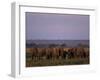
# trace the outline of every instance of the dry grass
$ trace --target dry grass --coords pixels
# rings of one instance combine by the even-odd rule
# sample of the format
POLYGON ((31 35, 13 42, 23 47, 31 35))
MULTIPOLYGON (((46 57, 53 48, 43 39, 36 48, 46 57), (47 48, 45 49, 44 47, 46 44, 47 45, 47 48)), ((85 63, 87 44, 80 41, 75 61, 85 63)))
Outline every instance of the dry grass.
MULTIPOLYGON (((89 64, 89 56, 85 58, 81 58, 75 57, 77 58, 64 59, 60 58, 62 59, 33 59, 32 61, 31 57, 27 58, 26 59, 26 67, 34 67, 47 66, 52 66, 65 65, 76 65, 89 64)), ((32 54, 32 50, 34 50, 32 48, 28 48, 27 47, 26 52, 32 54)), ((88 53, 89 49, 90 48, 84 48, 84 49, 87 54, 88 55, 89 55, 89 51, 88 53)), ((64 48, 64 51, 69 51, 67 50, 71 48, 64 48)))

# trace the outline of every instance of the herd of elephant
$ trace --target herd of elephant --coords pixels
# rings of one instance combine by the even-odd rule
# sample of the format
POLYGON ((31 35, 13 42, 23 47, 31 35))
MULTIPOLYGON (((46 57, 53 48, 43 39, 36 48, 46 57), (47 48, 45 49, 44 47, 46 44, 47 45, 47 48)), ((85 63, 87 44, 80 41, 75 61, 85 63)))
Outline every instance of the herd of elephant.
POLYGON ((47 60, 52 59, 67 59, 82 58, 89 58, 89 48, 84 48, 80 47, 76 48, 65 48, 54 47, 50 48, 26 48, 26 56, 27 60, 29 58, 32 60, 37 60, 46 59, 44 60, 49 59, 47 60))

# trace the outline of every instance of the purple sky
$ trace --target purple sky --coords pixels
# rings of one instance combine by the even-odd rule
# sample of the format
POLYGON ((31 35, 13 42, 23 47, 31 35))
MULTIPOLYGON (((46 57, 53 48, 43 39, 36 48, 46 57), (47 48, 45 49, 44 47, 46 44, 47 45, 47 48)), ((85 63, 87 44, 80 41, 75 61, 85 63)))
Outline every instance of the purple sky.
POLYGON ((40 13, 36 13, 26 12, 26 40, 89 40, 89 16, 87 15, 78 15, 72 14, 74 15, 69 14, 63 15, 65 14, 54 14, 40 13))

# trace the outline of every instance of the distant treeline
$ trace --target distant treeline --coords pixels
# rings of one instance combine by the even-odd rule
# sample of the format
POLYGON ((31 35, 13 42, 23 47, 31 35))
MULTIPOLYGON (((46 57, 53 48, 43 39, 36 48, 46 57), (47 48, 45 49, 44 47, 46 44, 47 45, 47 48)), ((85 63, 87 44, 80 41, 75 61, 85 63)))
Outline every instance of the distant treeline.
POLYGON ((43 44, 31 43, 26 43, 26 47, 28 48, 29 47, 39 48, 43 48, 44 46, 44 48, 57 47, 85 47, 89 48, 89 45, 80 43, 75 46, 70 46, 65 43, 59 44, 53 44, 55 43, 49 44, 45 44, 41 43, 43 44))

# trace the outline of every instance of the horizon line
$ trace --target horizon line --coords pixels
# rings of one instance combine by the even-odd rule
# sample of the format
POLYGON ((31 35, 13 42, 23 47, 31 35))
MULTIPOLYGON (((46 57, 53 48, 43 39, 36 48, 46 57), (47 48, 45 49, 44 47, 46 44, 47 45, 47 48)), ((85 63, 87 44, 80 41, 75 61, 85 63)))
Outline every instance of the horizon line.
MULTIPOLYGON (((49 40, 49 39, 34 39, 34 40, 49 40)), ((89 39, 80 39, 80 40, 89 40, 89 39)), ((32 39, 29 39, 29 40, 32 40, 32 39)), ((56 39, 56 40, 59 40, 59 39, 56 39)), ((67 39, 67 40, 70 40, 70 39, 67 39)), ((77 40, 79 40, 78 38, 77 40)), ((26 41, 28 41, 27 39, 26 41)), ((60 40, 61 40, 61 39, 60 40)), ((75 39, 76 40, 76 39, 75 39)))

